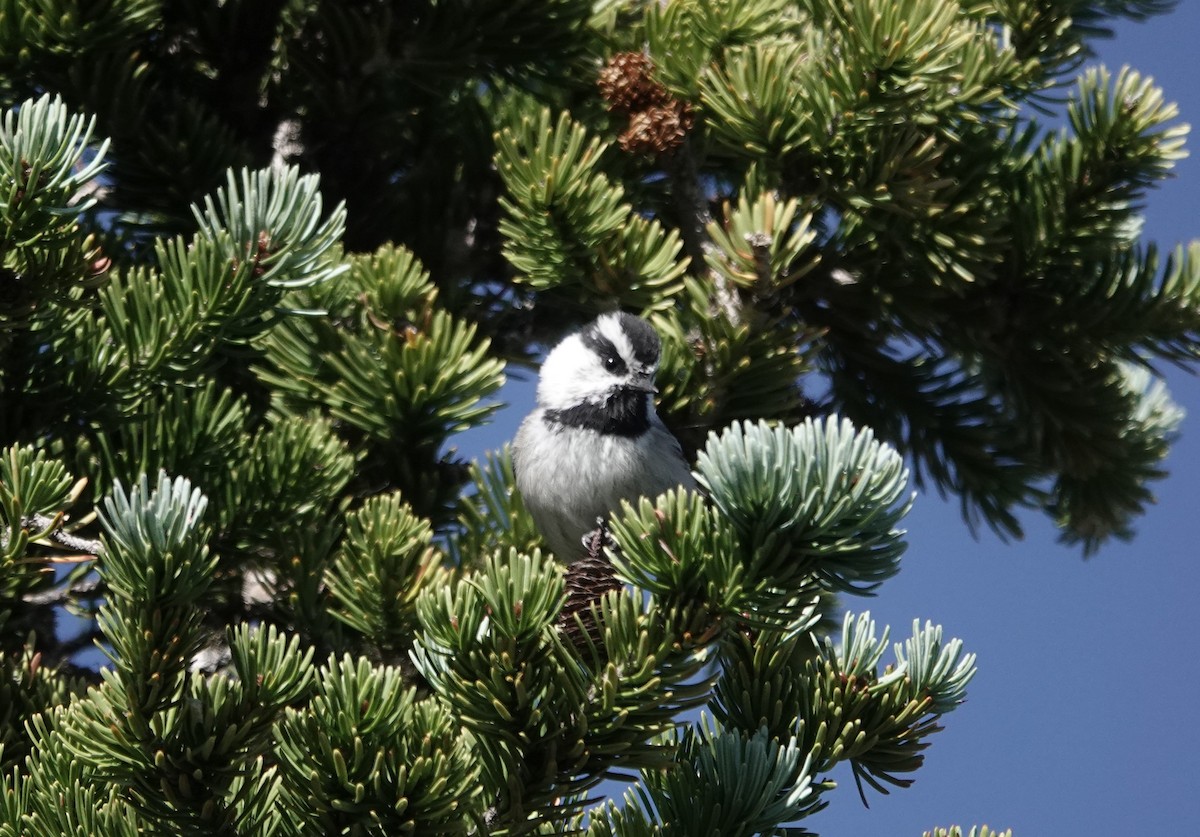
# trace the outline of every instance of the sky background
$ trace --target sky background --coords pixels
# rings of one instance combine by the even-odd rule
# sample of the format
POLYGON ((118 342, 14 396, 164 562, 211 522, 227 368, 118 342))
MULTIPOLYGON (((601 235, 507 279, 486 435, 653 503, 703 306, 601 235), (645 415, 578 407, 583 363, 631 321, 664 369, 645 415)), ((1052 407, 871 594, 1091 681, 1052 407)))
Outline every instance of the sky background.
MULTIPOLYGON (((803 823, 824 835, 919 835, 936 826, 984 824, 1022 836, 1156 834, 1194 829, 1200 820, 1199 636, 1195 616, 1200 580, 1197 545, 1200 522, 1200 380, 1177 370, 1167 371, 1172 396, 1188 413, 1166 465, 1171 475, 1156 485, 1157 502, 1139 522, 1133 542, 1109 544, 1085 562, 1079 550, 1058 545, 1055 528, 1040 515, 1024 515, 1025 540, 1006 544, 987 531, 974 538, 962 521, 956 501, 922 494, 906 521, 909 545, 899 575, 885 584, 875 598, 846 601, 856 612, 868 608, 879 625, 891 625, 893 642, 909 636, 913 619, 932 620, 978 655, 979 672, 968 688, 968 702, 942 720, 947 729, 934 737, 914 786, 883 796, 868 790, 869 809, 863 808, 848 769, 833 774, 840 787, 827 795, 831 805, 803 823)), ((1114 38, 1095 43, 1099 61, 1114 71, 1127 64, 1153 77, 1180 109, 1180 120, 1200 127, 1200 70, 1196 43, 1200 33, 1200 0, 1181 0, 1175 12, 1139 23, 1120 21, 1114 38)), ((1167 249, 1200 236, 1200 135, 1188 142, 1194 155, 1177 165, 1176 177, 1149 195, 1144 236, 1167 249)), ((470 457, 511 437, 520 418, 533 404, 532 386, 516 382, 503 393, 511 405, 487 430, 458 437, 460 452, 470 457)))

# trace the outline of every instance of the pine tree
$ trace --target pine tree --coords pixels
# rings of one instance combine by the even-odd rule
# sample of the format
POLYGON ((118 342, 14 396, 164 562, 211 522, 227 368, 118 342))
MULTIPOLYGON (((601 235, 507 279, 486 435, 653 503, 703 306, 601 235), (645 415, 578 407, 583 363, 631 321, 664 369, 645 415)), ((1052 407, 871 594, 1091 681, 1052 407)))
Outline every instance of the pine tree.
POLYGON ((929 622, 895 645, 867 612, 835 615, 899 571, 912 482, 959 496, 966 518, 1016 536, 1018 509, 1044 510, 1084 552, 1131 533, 1180 416, 1153 370, 1163 360, 1189 365, 1200 355, 1200 244, 1163 256, 1140 236, 1138 208, 1183 152, 1184 127, 1148 78, 1090 65, 1089 43, 1114 19, 1166 12, 1166 0, 482 0, 162 3, 151 0, 40 0, 0 5, 0 835, 121 834, 800 834, 808 816, 838 798, 828 771, 848 761, 862 794, 908 785, 944 715, 964 700, 975 657, 929 622), (674 491, 624 507, 611 518, 612 543, 569 567, 544 552, 514 486, 507 448, 466 464, 447 445, 494 414, 507 370, 529 369, 546 343, 596 313, 618 307, 648 316, 665 342, 659 411, 684 443, 707 496, 674 491), (606 777, 629 779, 624 796, 599 798, 606 777))

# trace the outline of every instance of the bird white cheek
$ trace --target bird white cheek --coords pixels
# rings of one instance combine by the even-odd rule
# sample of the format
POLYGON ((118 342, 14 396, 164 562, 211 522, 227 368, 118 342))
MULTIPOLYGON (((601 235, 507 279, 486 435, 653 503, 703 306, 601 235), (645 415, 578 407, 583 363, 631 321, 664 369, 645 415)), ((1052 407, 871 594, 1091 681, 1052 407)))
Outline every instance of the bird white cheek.
POLYGON ((537 393, 537 401, 540 406, 556 409, 565 409, 581 403, 601 403, 617 379, 603 369, 594 353, 587 350, 576 340, 568 340, 554 350, 546 359, 540 372, 537 393))

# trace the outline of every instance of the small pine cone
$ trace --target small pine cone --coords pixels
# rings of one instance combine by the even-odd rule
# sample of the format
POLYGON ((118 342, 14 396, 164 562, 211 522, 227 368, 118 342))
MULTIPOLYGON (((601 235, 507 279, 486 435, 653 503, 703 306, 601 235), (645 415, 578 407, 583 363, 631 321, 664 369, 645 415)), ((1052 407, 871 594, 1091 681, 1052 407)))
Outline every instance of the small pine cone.
POLYGON ((628 153, 641 153, 654 152, 660 154, 672 151, 680 146, 694 123, 694 114, 689 103, 674 100, 665 105, 651 107, 631 116, 629 126, 618 139, 621 148, 628 153))
POLYGON ((566 598, 558 620, 558 627, 577 649, 581 650, 589 644, 598 646, 602 641, 601 626, 597 624, 589 608, 607 593, 621 589, 621 582, 616 578, 614 569, 602 552, 604 533, 599 531, 587 555, 568 565, 565 577, 566 598), (581 631, 580 621, 584 625, 581 631))
POLYGON ((611 110, 626 113, 635 113, 666 102, 671 98, 668 90, 652 78, 654 64, 648 56, 637 52, 623 52, 613 56, 599 73, 597 83, 602 96, 608 103, 611 110))

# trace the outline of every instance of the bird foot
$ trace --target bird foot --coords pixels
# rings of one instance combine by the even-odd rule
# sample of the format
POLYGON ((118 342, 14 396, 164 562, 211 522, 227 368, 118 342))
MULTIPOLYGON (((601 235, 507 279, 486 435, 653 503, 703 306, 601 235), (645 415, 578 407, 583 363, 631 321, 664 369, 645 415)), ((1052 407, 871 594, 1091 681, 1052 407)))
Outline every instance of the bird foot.
POLYGON ((582 543, 586 550, 589 558, 603 558, 605 548, 616 548, 616 543, 609 531, 606 519, 602 517, 596 517, 597 528, 587 533, 582 539, 582 543))

